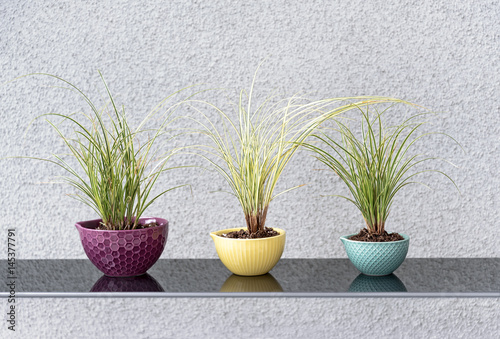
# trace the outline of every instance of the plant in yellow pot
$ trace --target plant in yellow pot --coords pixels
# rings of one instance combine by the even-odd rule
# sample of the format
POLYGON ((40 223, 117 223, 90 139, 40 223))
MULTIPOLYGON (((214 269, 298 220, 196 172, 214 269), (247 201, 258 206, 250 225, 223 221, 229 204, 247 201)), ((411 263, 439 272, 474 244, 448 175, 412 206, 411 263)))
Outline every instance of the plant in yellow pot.
POLYGON ((282 99, 273 94, 268 96, 258 106, 253 106, 252 98, 255 81, 255 75, 249 93, 241 89, 235 108, 237 119, 215 105, 204 101, 190 100, 190 107, 203 116, 204 120, 194 119, 201 128, 196 131, 208 137, 209 143, 196 147, 196 153, 206 159, 225 180, 229 186, 231 194, 237 198, 242 208, 246 223, 246 228, 237 227, 220 230, 211 233, 219 258, 230 271, 238 275, 250 276, 267 274, 278 262, 284 250, 286 233, 282 228, 266 227, 266 219, 271 201, 280 195, 300 186, 293 187, 277 193, 275 191, 279 178, 301 144, 324 121, 336 115, 351 109, 364 106, 372 102, 401 102, 397 99, 374 97, 340 98, 310 101, 298 96, 294 96, 282 99), (216 118, 210 118, 205 112, 207 108, 216 112, 216 118))

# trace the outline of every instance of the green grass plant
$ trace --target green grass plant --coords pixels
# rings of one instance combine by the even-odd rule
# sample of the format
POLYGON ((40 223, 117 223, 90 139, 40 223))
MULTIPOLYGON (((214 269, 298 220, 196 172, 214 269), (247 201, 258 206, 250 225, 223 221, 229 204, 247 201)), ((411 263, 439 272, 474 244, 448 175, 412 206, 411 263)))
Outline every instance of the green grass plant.
POLYGON ((316 154, 316 158, 337 174, 349 189, 352 197, 340 196, 352 202, 359 210, 364 218, 368 232, 377 235, 385 234, 385 223, 389 215, 396 194, 404 187, 411 184, 420 182, 414 181, 415 176, 428 171, 437 172, 445 176, 456 186, 453 180, 440 170, 432 169, 420 169, 420 164, 439 158, 418 154, 413 154, 411 150, 416 142, 425 137, 435 133, 419 133, 426 122, 423 117, 427 112, 414 114, 397 126, 386 126, 383 121, 383 116, 392 106, 379 111, 376 105, 368 105, 363 108, 359 106, 360 118, 360 134, 341 119, 335 119, 337 138, 330 136, 323 132, 314 134, 312 138, 320 142, 321 146, 311 143, 303 145, 316 154))
POLYGON ((173 168, 167 167, 167 162, 176 151, 163 152, 157 145, 163 137, 168 140, 173 137, 167 135, 167 128, 173 120, 172 115, 178 105, 166 106, 167 102, 180 91, 169 96, 158 104, 134 130, 130 125, 123 108, 118 107, 101 73, 99 73, 106 91, 108 104, 99 110, 88 97, 78 87, 59 77, 49 74, 42 74, 55 78, 70 90, 77 93, 86 103, 90 109, 90 114, 81 112, 74 114, 51 113, 40 115, 37 119, 43 117, 52 127, 70 151, 68 155, 54 154, 49 158, 31 158, 50 162, 62 168, 69 175, 62 177, 63 181, 74 187, 78 193, 70 195, 92 208, 102 220, 101 228, 111 230, 124 230, 137 228, 140 218, 149 206, 165 193, 181 186, 166 189, 153 195, 153 188, 162 173, 173 168), (148 122, 161 111, 161 122, 155 128, 147 128, 148 122), (66 135, 60 125, 65 123, 69 124, 73 131, 72 135, 66 135))

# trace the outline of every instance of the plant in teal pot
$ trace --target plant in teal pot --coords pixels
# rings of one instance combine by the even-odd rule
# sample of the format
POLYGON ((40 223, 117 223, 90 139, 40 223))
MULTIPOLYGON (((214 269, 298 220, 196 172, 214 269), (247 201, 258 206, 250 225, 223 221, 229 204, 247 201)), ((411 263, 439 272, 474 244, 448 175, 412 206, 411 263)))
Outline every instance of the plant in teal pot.
POLYGON ((421 119, 425 113, 414 114, 399 124, 386 126, 382 118, 392 106, 381 110, 379 106, 374 105, 359 109, 359 119, 348 119, 349 123, 336 118, 334 132, 329 135, 324 132, 318 132, 312 136, 319 143, 309 143, 304 146, 315 153, 316 158, 334 172, 346 184, 351 196, 341 196, 355 205, 361 213, 366 226, 357 233, 346 235, 340 238, 351 261, 358 270, 367 275, 378 276, 389 275, 399 267, 407 255, 410 239, 408 235, 401 233, 388 233, 385 227, 395 196, 404 187, 415 182, 414 177, 423 172, 434 171, 443 174, 456 186, 452 179, 441 171, 422 166, 422 164, 436 158, 411 153, 416 142, 432 133, 420 133, 425 122, 421 119), (359 128, 350 128, 354 125, 359 128))

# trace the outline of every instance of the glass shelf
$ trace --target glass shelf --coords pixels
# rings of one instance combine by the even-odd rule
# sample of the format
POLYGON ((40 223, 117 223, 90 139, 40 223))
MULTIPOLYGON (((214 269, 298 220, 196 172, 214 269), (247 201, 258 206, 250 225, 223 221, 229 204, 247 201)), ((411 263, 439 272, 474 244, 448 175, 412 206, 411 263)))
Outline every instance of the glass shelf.
MULTIPOLYGON (((255 277, 244 277, 231 274, 218 259, 161 259, 143 276, 128 278, 114 278, 105 276, 87 260, 17 260, 17 276, 15 290, 16 297, 197 297, 382 297, 500 297, 500 258, 484 258, 466 259, 446 258, 416 259, 408 258, 392 275, 383 277, 371 277, 360 274, 347 259, 281 259, 274 269, 266 275, 255 277)), ((0 297, 6 297, 9 293, 8 276, 4 273, 0 297)), ((7 268, 7 260, 1 260, 3 267, 7 268)))

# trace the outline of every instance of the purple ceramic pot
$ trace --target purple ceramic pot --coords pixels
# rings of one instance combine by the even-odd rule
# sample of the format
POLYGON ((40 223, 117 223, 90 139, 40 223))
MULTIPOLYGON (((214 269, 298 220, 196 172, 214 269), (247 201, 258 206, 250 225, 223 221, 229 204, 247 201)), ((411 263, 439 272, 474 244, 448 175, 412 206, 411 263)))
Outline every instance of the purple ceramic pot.
POLYGON ((160 226, 143 229, 110 231, 106 230, 95 230, 101 219, 79 222, 75 225, 79 232, 81 241, 87 256, 94 265, 107 276, 116 277, 127 277, 140 275, 145 273, 159 258, 164 249, 168 234, 168 221, 160 218, 147 218, 145 217, 138 220, 143 223, 155 222, 160 226))

